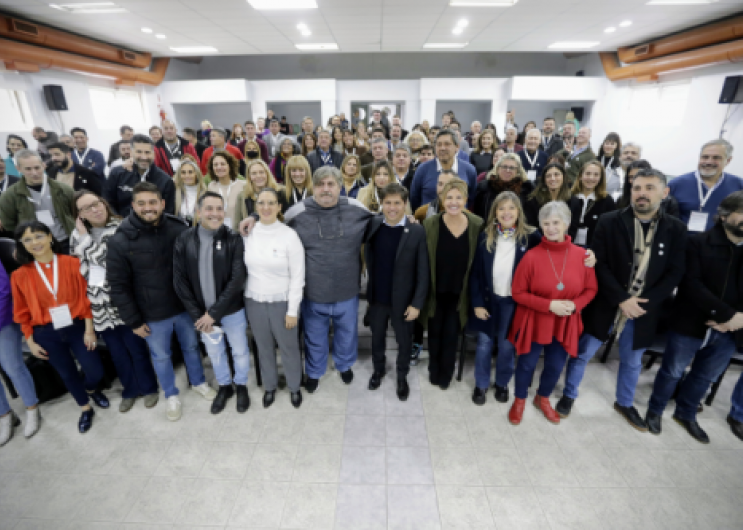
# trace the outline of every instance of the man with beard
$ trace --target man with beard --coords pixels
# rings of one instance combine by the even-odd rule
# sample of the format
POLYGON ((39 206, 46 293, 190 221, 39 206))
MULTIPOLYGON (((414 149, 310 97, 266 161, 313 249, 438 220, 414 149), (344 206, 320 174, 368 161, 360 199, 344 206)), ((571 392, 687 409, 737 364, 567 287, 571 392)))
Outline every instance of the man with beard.
POLYGON ((724 139, 717 139, 706 143, 702 147, 697 170, 680 176, 672 180, 670 187, 670 194, 676 198, 679 204, 680 220, 686 224, 690 232, 702 232, 710 229, 714 224, 714 215, 723 199, 732 193, 743 189, 743 179, 724 172, 725 167, 731 162, 733 153, 733 146, 724 139))
POLYGON ((51 163, 47 169, 47 174, 49 178, 54 179, 71 187, 76 191, 86 189, 93 192, 99 196, 102 192, 102 186, 97 174, 80 165, 74 165, 72 158, 72 149, 63 143, 59 142, 50 145, 48 151, 51 158, 51 163))
POLYGON ((45 163, 50 160, 49 147, 53 144, 59 142, 59 139, 57 134, 51 131, 46 131, 41 127, 35 127, 32 132, 34 138, 38 143, 37 150, 45 163))
POLYGON ((743 191, 737 191, 723 199, 717 209, 716 222, 710 230, 690 236, 686 253, 686 272, 675 299, 666 348, 662 360, 662 365, 656 376, 646 418, 650 432, 657 435, 661 433, 662 414, 669 400, 676 390, 674 420, 683 426, 692 437, 701 443, 709 444, 709 438, 696 419, 699 404, 711 385, 725 371, 732 356, 743 343, 743 294, 743 191), (686 368, 691 365, 690 370, 679 384, 686 368))
POLYGON ((627 142, 622 145, 620 156, 620 164, 626 176, 628 166, 634 162, 641 159, 642 148, 639 144, 632 142, 627 142))
POLYGON ((106 163, 102 153, 95 149, 89 147, 89 141, 86 130, 79 127, 74 127, 71 131, 75 146, 73 153, 73 160, 76 165, 80 165, 96 173, 101 180, 105 180, 105 171, 106 163))
POLYGON ((653 344, 664 300, 669 298, 681 280, 685 270, 684 255, 686 247, 687 232, 683 223, 663 212, 661 202, 668 193, 666 176, 658 170, 641 170, 634 178, 631 193, 631 207, 606 213, 599 218, 591 245, 596 257, 596 274, 599 287, 598 294, 582 312, 584 330, 579 342, 577 357, 570 358, 567 365, 564 394, 555 409, 563 419, 569 416, 588 362, 611 334, 617 337, 620 358, 614 407, 635 429, 645 432, 649 429, 633 404, 636 386, 642 366, 642 357, 646 349, 653 344))
POLYGON ((555 132, 556 122, 553 117, 547 117, 543 121, 542 140, 540 144, 540 150, 544 152, 549 157, 559 152, 564 148, 563 144, 562 137, 555 132))
POLYGON ((118 159, 122 158, 119 148, 122 142, 130 142, 134 134, 134 131, 132 127, 128 125, 122 125, 120 128, 120 135, 121 139, 110 146, 108 159, 107 163, 109 167, 113 167, 113 163, 118 159))
POLYGON ((187 140, 178 136, 175 123, 170 120, 166 120, 162 122, 163 137, 154 145, 156 166, 172 177, 180 167, 181 159, 184 155, 188 154, 196 158, 197 162, 200 160, 196 150, 187 140))
POLYGON ((589 161, 597 158, 590 145, 591 129, 587 127, 581 127, 576 138, 574 147, 570 153, 565 152, 566 166, 566 175, 569 180, 571 186, 574 184, 583 167, 589 161))
POLYGON ((131 167, 132 163, 131 158, 132 148, 132 144, 131 140, 121 140, 118 144, 118 150, 120 157, 112 162, 110 169, 112 170, 123 165, 128 165, 126 166, 131 167))
POLYGON ((138 134, 133 137, 133 167, 129 171, 125 165, 112 170, 105 184, 103 191, 103 196, 116 213, 124 217, 130 214, 132 207, 132 191, 135 185, 140 182, 150 182, 157 186, 161 193, 165 202, 165 213, 174 214, 175 208, 175 186, 172 179, 163 171, 154 164, 155 157, 153 141, 148 135, 138 134))

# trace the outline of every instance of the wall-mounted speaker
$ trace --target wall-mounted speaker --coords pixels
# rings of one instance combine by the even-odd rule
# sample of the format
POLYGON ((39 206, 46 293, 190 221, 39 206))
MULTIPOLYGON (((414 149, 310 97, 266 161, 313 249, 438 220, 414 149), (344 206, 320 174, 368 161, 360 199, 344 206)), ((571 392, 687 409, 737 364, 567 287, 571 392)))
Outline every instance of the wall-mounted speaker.
POLYGON ((571 107, 571 109, 569 109, 573 112, 575 119, 579 122, 583 122, 584 118, 584 107, 571 107))
POLYGON ((743 103, 743 76, 728 76, 725 80, 720 97, 719 104, 743 103))
POLYGON ((44 85, 43 88, 45 97, 49 110, 56 111, 67 111, 68 109, 64 92, 63 87, 58 85, 44 85))

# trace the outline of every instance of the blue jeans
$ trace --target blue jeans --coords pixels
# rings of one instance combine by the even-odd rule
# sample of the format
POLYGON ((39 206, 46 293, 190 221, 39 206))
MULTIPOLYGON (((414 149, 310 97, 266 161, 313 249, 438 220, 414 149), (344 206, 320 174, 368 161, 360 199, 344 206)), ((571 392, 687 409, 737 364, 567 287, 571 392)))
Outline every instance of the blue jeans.
POLYGON ((334 333, 333 342, 333 353, 336 369, 340 372, 344 372, 350 369, 358 358, 358 295, 348 300, 329 304, 315 303, 305 299, 302 303, 302 315, 304 322, 304 332, 306 347, 306 373, 308 378, 319 379, 326 372, 329 349, 328 337, 330 324, 332 320, 334 333))
POLYGON ((709 342, 701 349, 704 340, 669 332, 667 345, 662 360, 662 365, 657 374, 649 404, 649 410, 659 415, 663 412, 687 366, 691 365, 691 370, 680 385, 676 400, 675 416, 686 421, 696 421, 697 407, 711 385, 726 368, 736 347, 733 333, 721 333, 711 329, 709 342))
POLYGON ((100 333, 110 352, 112 360, 116 368, 119 379, 123 387, 122 398, 127 399, 133 399, 141 395, 148 395, 158 393, 157 381, 146 341, 137 335, 126 325, 120 325, 113 328, 108 328, 100 333))
POLYGON ((175 385, 175 376, 171 358, 172 354, 171 347, 172 334, 174 329, 181 347, 188 376, 192 385, 197 386, 205 382, 205 378, 198 345, 198 341, 193 322, 187 312, 182 313, 167 319, 154 322, 146 322, 152 333, 145 339, 149 345, 155 371, 166 398, 179 394, 179 390, 175 385))
POLYGON ((229 342, 233 357, 235 372, 234 383, 238 385, 247 385, 249 366, 249 348, 247 338, 247 322, 244 311, 240 310, 221 319, 220 326, 224 334, 201 334, 202 341, 212 362, 214 373, 219 385, 224 387, 233 383, 226 350, 225 339, 229 342), (218 341, 215 345, 213 341, 218 341))
MULTIPOLYGON (((17 392, 22 399, 26 407, 32 407, 38 403, 34 383, 30 373, 24 362, 22 350, 22 334, 19 324, 11 323, 0 329, 0 365, 12 382, 17 392)), ((11 410, 0 380, 0 416, 4 416, 11 410)))
POLYGON ((537 395, 544 397, 550 396, 561 374, 568 355, 565 348, 554 338, 553 342, 547 345, 532 343, 531 352, 519 356, 515 372, 515 397, 522 399, 526 399, 531 381, 542 350, 544 350, 544 364, 537 395))
POLYGON ((491 338, 487 333, 478 332, 475 356, 475 378, 476 386, 481 389, 489 389, 493 345, 496 339, 498 343, 498 354, 496 360, 495 384, 500 387, 506 387, 512 378, 515 368, 515 349, 513 345, 507 338, 515 307, 515 303, 511 297, 495 296, 494 314, 489 315, 495 324, 496 330, 495 338, 491 338))
POLYGON ((86 406, 89 402, 88 393, 94 392, 104 375, 104 369, 97 350, 88 350, 84 343, 85 324, 83 320, 78 319, 70 326, 55 330, 52 324, 33 327, 33 340, 47 352, 49 362, 59 374, 68 390, 72 395, 79 406, 86 406), (75 359, 79 362, 85 376, 84 380, 78 369, 75 359))
MULTIPOLYGON (((620 359, 617 379, 616 400, 619 405, 625 407, 632 406, 637 383, 642 367, 642 357, 646 348, 633 350, 632 345, 634 333, 634 320, 628 319, 618 340, 620 359)), ((574 399, 578 398, 578 388, 582 381, 587 364, 604 342, 584 332, 579 341, 578 356, 568 361, 565 380, 564 396, 574 399)))
POLYGON ((730 415, 735 421, 743 422, 743 374, 741 374, 733 392, 731 399, 731 406, 730 415))

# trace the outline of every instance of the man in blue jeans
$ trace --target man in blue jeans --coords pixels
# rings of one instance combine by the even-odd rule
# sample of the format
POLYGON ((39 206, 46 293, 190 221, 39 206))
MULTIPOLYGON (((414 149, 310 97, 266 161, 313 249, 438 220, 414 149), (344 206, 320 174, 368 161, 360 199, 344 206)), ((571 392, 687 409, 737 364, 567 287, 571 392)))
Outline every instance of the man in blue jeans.
POLYGON ((237 391, 237 411, 242 414, 248 409, 250 402, 246 385, 249 367, 249 350, 247 340, 247 325, 242 298, 246 276, 243 241, 239 234, 233 232, 225 224, 224 198, 218 193, 206 192, 198 199, 196 207, 200 224, 181 233, 176 241, 173 259, 175 290, 185 306, 202 338, 212 362, 219 389, 211 408, 212 414, 218 414, 225 408, 227 400, 234 395, 233 382, 227 355, 225 341, 230 343, 235 369, 234 383, 237 391))
POLYGON ((710 386, 726 369, 732 355, 743 341, 743 310, 743 191, 737 191, 724 198, 717 208, 717 217, 714 226, 709 230, 690 236, 686 253, 686 271, 674 303, 669 336, 661 367, 657 374, 646 417, 646 422, 651 433, 660 434, 664 409, 677 387, 676 408, 673 418, 687 430, 691 436, 701 443, 708 444, 711 440, 696 420, 697 408, 710 386), (690 372, 682 379, 685 369, 691 364, 690 372))
POLYGON ((217 394, 206 382, 193 321, 175 292, 173 278, 173 254, 176 238, 187 229, 186 223, 178 218, 164 213, 165 205, 160 188, 149 182, 140 182, 134 186, 132 193, 132 211, 108 243, 107 270, 111 299, 121 318, 138 335, 146 340, 150 349, 156 374, 167 400, 166 417, 173 422, 181 418, 182 410, 171 357, 171 341, 174 329, 180 344, 192 389, 209 401, 213 401, 217 394))
POLYGON ((731 400, 731 409, 729 414, 727 417, 727 421, 731 428, 732 433, 742 441, 743 441, 743 374, 741 374, 734 390, 731 400))
POLYGON ((597 296, 582 312, 584 331, 579 341, 578 356, 568 361, 564 394, 555 409, 562 418, 566 418, 570 413, 587 365, 598 349, 612 333, 617 334, 620 358, 614 407, 633 427, 642 432, 648 431, 647 424, 633 405, 636 386, 642 366, 642 354, 653 343, 664 300, 669 298, 681 279, 685 270, 686 227, 678 220, 665 214, 659 205, 669 192, 665 175, 657 170, 648 169, 639 171, 633 182, 631 192, 631 207, 604 214, 599 219, 592 242, 592 249, 596 256, 596 272, 599 288, 597 296))

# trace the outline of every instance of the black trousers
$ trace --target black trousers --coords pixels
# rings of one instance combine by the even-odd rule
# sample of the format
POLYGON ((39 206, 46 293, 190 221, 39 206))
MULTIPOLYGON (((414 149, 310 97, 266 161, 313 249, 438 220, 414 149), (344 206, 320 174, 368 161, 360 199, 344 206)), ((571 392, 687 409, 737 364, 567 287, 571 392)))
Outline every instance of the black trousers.
POLYGON ((448 385, 453 377, 458 347, 460 328, 460 319, 457 305, 459 298, 459 293, 436 293, 436 309, 433 317, 429 319, 428 328, 429 372, 431 383, 437 385, 448 385))
POLYGON ((398 377, 404 377, 408 375, 412 351, 412 342, 413 322, 406 321, 404 315, 397 315, 393 313, 391 305, 371 304, 369 308, 370 327, 372 332, 372 354, 374 371, 383 374, 385 370, 386 360, 385 352, 386 348, 386 335, 388 324, 391 321, 398 345, 397 366, 398 377))

